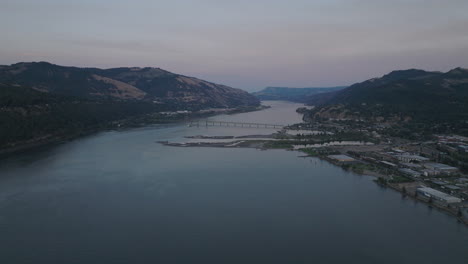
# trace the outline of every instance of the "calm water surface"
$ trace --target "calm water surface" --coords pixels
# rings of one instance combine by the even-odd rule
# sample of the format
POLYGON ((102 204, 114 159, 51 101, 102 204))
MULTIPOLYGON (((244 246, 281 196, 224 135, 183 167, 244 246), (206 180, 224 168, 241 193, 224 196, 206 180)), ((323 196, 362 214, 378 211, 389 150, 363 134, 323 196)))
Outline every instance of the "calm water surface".
MULTIPOLYGON (((397 192, 377 187, 369 177, 355 175, 313 158, 299 158, 300 153, 281 150, 265 151, 250 149, 176 148, 159 145, 154 141, 165 140, 175 141, 191 135, 223 135, 266 134, 269 130, 192 127, 181 125, 156 126, 117 132, 105 132, 58 146, 19 155, 0 161, 0 263, 244 263, 468 263, 468 229, 449 216, 423 204, 402 198, 397 192)), ((286 124, 300 121, 300 116, 293 111, 300 105, 290 103, 270 102, 274 108, 258 112, 212 117, 217 120, 276 123, 286 124)))

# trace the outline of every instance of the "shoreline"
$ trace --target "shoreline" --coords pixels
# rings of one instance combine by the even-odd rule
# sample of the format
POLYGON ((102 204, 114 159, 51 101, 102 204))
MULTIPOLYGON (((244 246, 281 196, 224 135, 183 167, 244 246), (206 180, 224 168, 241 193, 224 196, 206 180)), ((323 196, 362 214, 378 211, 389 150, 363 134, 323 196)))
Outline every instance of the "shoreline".
MULTIPOLYGON (((225 142, 196 142, 178 143, 163 141, 157 141, 157 143, 173 147, 202 147, 225 148, 249 148, 262 150, 281 149, 289 151, 295 151, 305 154, 300 157, 302 158, 317 158, 333 165, 339 167, 348 172, 351 172, 357 175, 373 177, 375 183, 383 188, 389 188, 399 193, 404 197, 412 198, 412 200, 426 204, 428 207, 437 209, 451 216, 453 216, 468 229, 468 218, 459 215, 457 210, 449 205, 447 206, 434 202, 419 195, 414 191, 407 191, 406 188, 411 185, 419 185, 416 181, 404 183, 393 183, 386 181, 392 177, 388 174, 384 174, 379 172, 368 170, 358 171, 347 165, 350 164, 341 163, 333 160, 322 154, 314 155, 309 154, 303 150, 299 149, 280 147, 269 147, 264 145, 269 143, 263 140, 235 140, 237 141, 225 142)), ((217 139, 216 136, 211 136, 210 139, 217 139)), ((239 139, 235 137, 232 139, 239 139)))
POLYGON ((383 183, 378 180, 381 178, 387 178, 390 176, 385 174, 375 175, 379 173, 373 173, 360 172, 356 171, 351 168, 349 169, 343 166, 337 162, 335 162, 330 159, 323 156, 312 156, 308 155, 304 157, 313 157, 318 158, 343 169, 344 170, 358 175, 365 176, 373 177, 376 184, 384 188, 389 188, 401 194, 404 198, 408 197, 417 202, 421 202, 431 208, 435 208, 452 216, 456 218, 459 222, 463 224, 468 228, 468 219, 458 215, 458 213, 455 209, 449 206, 451 205, 445 206, 436 202, 431 202, 430 199, 425 198, 421 195, 417 195, 417 192, 410 192, 406 191, 407 184, 415 183, 416 182, 404 183, 393 183, 387 182, 383 183))
POLYGON ((15 143, 10 146, 0 148, 0 160, 8 158, 9 156, 23 153, 44 147, 58 145, 65 143, 100 132, 111 131, 119 131, 125 129, 129 129, 161 124, 176 124, 191 119, 204 118, 224 114, 232 115, 233 114, 260 111, 269 108, 269 106, 261 105, 257 107, 252 107, 228 109, 224 111, 215 111, 203 110, 200 112, 189 113, 172 116, 166 116, 161 118, 160 113, 153 113, 140 116, 136 116, 116 121, 110 121, 100 126, 86 129, 73 133, 58 134, 47 137, 37 138, 15 143), (159 115, 156 117, 153 115, 159 115))

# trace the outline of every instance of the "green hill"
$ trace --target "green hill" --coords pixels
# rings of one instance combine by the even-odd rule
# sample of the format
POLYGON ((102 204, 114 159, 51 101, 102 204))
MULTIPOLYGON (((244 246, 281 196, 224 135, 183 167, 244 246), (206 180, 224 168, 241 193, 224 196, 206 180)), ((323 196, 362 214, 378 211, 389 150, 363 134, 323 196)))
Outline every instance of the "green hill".
POLYGON ((412 121, 421 122, 441 122, 456 123, 468 121, 468 69, 456 68, 446 73, 436 72, 428 72, 421 70, 413 70, 395 71, 381 77, 358 83, 340 91, 312 96, 308 103, 317 107, 307 114, 306 118, 311 119, 323 118, 346 119, 359 119, 386 122, 408 122, 412 121))

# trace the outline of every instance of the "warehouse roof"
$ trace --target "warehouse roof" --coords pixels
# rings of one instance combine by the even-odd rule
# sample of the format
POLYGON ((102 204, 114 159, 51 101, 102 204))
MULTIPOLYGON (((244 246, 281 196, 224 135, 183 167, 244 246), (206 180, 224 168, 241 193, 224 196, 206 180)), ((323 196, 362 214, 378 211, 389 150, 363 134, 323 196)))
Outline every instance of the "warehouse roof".
POLYGON ((428 187, 422 187, 417 189, 419 191, 429 194, 429 195, 445 201, 448 203, 454 203, 461 202, 461 199, 439 191, 428 187))
POLYGON ((426 163, 425 166, 428 167, 438 170, 455 170, 458 168, 450 166, 445 164, 437 163, 426 163))

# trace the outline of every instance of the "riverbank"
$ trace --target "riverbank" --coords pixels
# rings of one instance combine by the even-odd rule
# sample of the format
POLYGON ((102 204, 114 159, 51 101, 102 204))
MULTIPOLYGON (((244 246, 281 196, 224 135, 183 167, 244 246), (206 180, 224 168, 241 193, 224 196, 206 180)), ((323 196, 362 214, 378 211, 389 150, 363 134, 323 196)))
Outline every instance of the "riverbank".
POLYGON ((458 219, 459 222, 464 223, 468 228, 468 218, 461 216, 461 213, 458 208, 445 205, 432 200, 431 199, 421 195, 418 195, 416 191, 408 191, 407 185, 403 184, 393 184, 387 183, 384 187, 388 187, 397 192, 401 193, 404 198, 408 197, 414 200, 425 204, 431 208, 435 208, 452 216, 458 219))
POLYGON ((56 134, 31 139, 26 141, 10 143, 9 145, 0 148, 0 159, 8 157, 9 155, 22 153, 42 147, 51 146, 65 143, 73 140, 100 132, 105 131, 119 130, 142 127, 150 125, 163 124, 173 124, 187 121, 193 119, 204 118, 214 116, 221 114, 234 114, 251 112, 263 110, 269 108, 269 106, 261 105, 257 107, 234 108, 226 109, 208 109, 195 112, 187 112, 183 111, 175 112, 153 113, 140 116, 136 116, 124 119, 101 124, 101 126, 91 127, 77 131, 67 131, 59 132, 56 134))
POLYGON ((392 182, 391 175, 374 171, 368 170, 364 170, 358 167, 358 169, 348 164, 338 162, 326 156, 320 155, 316 156, 312 155, 306 155, 309 157, 316 157, 322 160, 324 160, 334 165, 342 168, 347 171, 350 171, 356 174, 366 176, 370 176, 375 178, 374 181, 375 183, 384 188, 389 188, 401 194, 405 198, 407 197, 414 200, 425 204, 431 208, 435 208, 452 216, 458 219, 458 221, 464 224, 468 228, 468 218, 461 216, 461 207, 454 207, 449 204, 442 203, 421 195, 418 195, 417 188, 421 187, 420 183, 414 181, 410 182, 402 182, 404 183, 392 182))
POLYGON ((341 161, 331 158, 334 155, 338 155, 354 153, 362 153, 366 151, 382 151, 389 146, 385 144, 367 144, 364 141, 357 145, 354 141, 330 142, 327 140, 320 142, 315 142, 315 147, 312 148, 308 147, 299 148, 300 144, 307 147, 309 144, 299 140, 285 139, 286 132, 265 135, 245 135, 240 137, 230 136, 188 136, 187 139, 202 139, 207 141, 189 142, 177 142, 159 141, 158 143, 168 146, 177 147, 204 147, 227 148, 254 148, 263 150, 274 149, 282 149, 301 152, 307 154, 300 157, 312 157, 321 159, 341 168, 356 174, 374 177, 377 184, 383 187, 387 187, 402 194, 402 196, 411 198, 419 202, 426 203, 429 207, 438 209, 455 217, 468 227, 468 219, 461 214, 462 207, 437 202, 417 194, 416 189, 426 185, 420 182, 412 180, 397 172, 385 166, 385 162, 380 165, 366 161, 360 160, 355 155, 352 162, 341 161))

